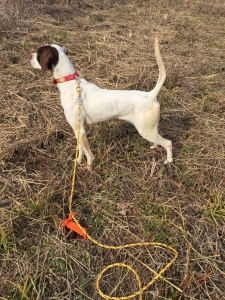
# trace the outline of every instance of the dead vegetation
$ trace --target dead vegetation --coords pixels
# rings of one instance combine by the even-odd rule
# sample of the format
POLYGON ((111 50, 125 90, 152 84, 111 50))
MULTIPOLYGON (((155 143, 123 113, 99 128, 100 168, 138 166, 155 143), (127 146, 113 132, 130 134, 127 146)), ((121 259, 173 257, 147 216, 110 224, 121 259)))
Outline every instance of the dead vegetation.
MULTIPOLYGON (((200 299, 220 300, 225 298, 225 201, 224 128, 225 62, 224 47, 225 5, 223 0, 209 1, 170 1, 166 0, 154 1, 109 1, 49 1, 3 0, 1 4, 0 45, 1 76, 0 145, 1 168, 0 173, 0 256, 0 300, 101 299, 95 289, 96 277, 103 267, 115 262, 125 262, 133 265, 141 277, 142 283, 146 284, 153 276, 140 262, 147 264, 155 271, 159 270, 172 258, 168 252, 157 248, 134 248, 128 251, 103 250, 90 242, 77 242, 73 240, 66 240, 60 229, 60 222, 67 215, 75 144, 73 133, 66 121, 59 100, 58 90, 51 84, 51 73, 43 74, 31 68, 27 56, 41 45, 54 42, 65 45, 68 49, 70 58, 82 76, 100 86, 106 88, 150 90, 156 82, 158 73, 153 46, 155 35, 160 39, 160 49, 167 68, 167 80, 159 96, 161 107, 160 131, 174 143, 174 164, 163 166, 165 151, 161 148, 152 151, 148 142, 142 139, 131 125, 124 122, 113 121, 88 127, 89 140, 96 158, 92 172, 87 172, 85 165, 78 167, 73 207, 82 225, 87 227, 88 233, 103 243, 117 245, 142 241, 162 242, 175 247, 179 254, 177 261, 165 272, 164 277, 181 290, 177 289, 162 279, 156 281, 143 295, 143 299, 171 299, 175 300, 200 299)), ((122 270, 110 269, 100 284, 104 292, 118 297, 134 293, 138 288, 134 276, 122 270)))

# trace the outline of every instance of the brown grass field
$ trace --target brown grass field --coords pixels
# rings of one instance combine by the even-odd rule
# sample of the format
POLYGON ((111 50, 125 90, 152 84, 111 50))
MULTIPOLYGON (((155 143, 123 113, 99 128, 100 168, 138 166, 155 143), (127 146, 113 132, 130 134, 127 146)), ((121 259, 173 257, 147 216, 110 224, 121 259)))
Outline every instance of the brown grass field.
MULTIPOLYGON (((143 293, 142 297, 136 296, 132 299, 211 300, 225 299, 225 73, 225 0, 113 0, 79 0, 75 1, 57 0, 2 0, 0 6, 0 63, 0 165, 0 300, 68 300, 103 299, 96 289, 96 278, 103 268, 114 263, 125 263, 131 265, 139 275, 143 287, 171 260, 172 254, 166 249, 153 246, 114 250, 100 247, 89 240, 81 241, 66 237, 60 226, 61 221, 68 216, 71 181, 76 143, 73 132, 66 120, 60 103, 58 89, 51 84, 52 76, 50 72, 43 73, 32 68, 28 59, 28 54, 36 51, 39 46, 50 43, 62 43, 69 51, 69 56, 81 76, 103 88, 114 89, 136 89, 149 91, 157 82, 158 70, 154 54, 154 38, 159 37, 161 53, 167 69, 167 78, 158 98, 161 105, 160 133, 173 142, 174 160, 172 164, 164 166, 165 150, 161 147, 151 151, 149 143, 140 136, 131 124, 114 120, 87 127, 89 141, 95 156, 93 169, 90 173, 84 165, 78 166, 73 201, 73 209, 82 226, 86 227, 89 234, 103 244, 118 245, 148 241, 168 244, 178 251, 178 259, 143 293)), ((105 273, 100 283, 101 290, 111 299, 131 295, 139 290, 137 281, 131 271, 123 268, 111 268, 105 273)))

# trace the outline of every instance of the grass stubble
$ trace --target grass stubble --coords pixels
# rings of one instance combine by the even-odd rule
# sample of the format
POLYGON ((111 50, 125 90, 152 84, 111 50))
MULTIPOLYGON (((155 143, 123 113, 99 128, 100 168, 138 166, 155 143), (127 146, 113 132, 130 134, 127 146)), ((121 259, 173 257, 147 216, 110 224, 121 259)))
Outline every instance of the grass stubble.
MULTIPOLYGON (((197 299, 225 300, 225 215, 224 192, 225 185, 224 148, 224 107, 225 83, 224 46, 225 6, 224 1, 107 1, 53 1, 10 1, 1 2, 0 48, 1 73, 0 150, 1 165, 0 176, 0 258, 0 299, 61 299, 102 299, 95 291, 95 282, 98 272, 107 265, 116 262, 126 262, 136 268, 144 285, 154 276, 143 267, 140 261, 150 266, 155 271, 160 270, 171 258, 167 251, 156 248, 134 248, 128 251, 116 251, 99 248, 89 241, 81 242, 66 240, 60 229, 60 221, 67 216, 75 142, 73 133, 66 121, 60 103, 57 89, 51 85, 51 74, 38 72, 30 67, 27 56, 41 45, 54 42, 65 45, 69 51, 69 56, 82 77, 104 88, 150 90, 155 84, 158 73, 153 46, 155 35, 160 39, 160 48, 167 70, 167 78, 159 97, 161 105, 160 133, 174 142, 174 163, 164 167, 165 152, 162 148, 152 151, 148 142, 142 139, 131 124, 119 121, 112 121, 88 127, 88 138, 96 158, 92 172, 88 172, 84 165, 78 167, 73 207, 82 225, 87 227, 89 234, 103 243, 117 245, 142 241, 155 241, 172 245, 179 253, 179 257, 163 276, 183 291, 181 292, 163 280, 158 280, 143 294, 143 299, 172 299, 176 300, 197 299)), ((126 270, 110 269, 100 284, 104 292, 116 297, 131 294, 137 290, 137 284, 133 275, 126 270)))

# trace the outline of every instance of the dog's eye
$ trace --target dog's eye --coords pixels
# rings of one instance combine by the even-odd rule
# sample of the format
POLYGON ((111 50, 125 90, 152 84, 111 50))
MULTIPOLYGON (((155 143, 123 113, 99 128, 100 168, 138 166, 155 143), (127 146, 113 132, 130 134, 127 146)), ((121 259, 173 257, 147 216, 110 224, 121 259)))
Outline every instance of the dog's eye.
POLYGON ((68 51, 66 48, 67 47, 62 47, 65 54, 68 55, 69 52, 68 51))
POLYGON ((60 44, 57 45, 60 46, 63 50, 63 52, 67 55, 68 55, 68 51, 65 47, 60 44))

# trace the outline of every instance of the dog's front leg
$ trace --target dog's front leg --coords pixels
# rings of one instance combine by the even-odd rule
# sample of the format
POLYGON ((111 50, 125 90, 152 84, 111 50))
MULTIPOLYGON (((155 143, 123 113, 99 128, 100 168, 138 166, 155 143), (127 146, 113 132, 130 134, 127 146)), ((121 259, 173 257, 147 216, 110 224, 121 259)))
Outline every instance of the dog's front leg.
POLYGON ((80 164, 81 164, 83 157, 84 152, 83 149, 79 143, 79 154, 77 159, 77 163, 80 164))
MULTIPOLYGON (((84 153, 87 159, 87 167, 90 171, 91 169, 94 158, 94 156, 90 148, 87 138, 85 130, 84 131, 83 127, 80 133, 79 142, 79 150, 78 163, 80 163, 82 159, 84 153)), ((75 132, 75 134, 78 141, 78 131, 75 132)))

